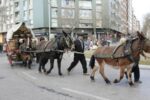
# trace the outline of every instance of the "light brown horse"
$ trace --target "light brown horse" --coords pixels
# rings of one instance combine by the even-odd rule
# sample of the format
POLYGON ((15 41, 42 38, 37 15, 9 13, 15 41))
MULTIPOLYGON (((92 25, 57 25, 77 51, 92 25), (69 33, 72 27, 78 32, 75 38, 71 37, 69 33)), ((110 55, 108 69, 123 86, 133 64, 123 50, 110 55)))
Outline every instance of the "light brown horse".
MULTIPOLYGON (((101 47, 97 48, 92 57, 91 58, 91 62, 94 56, 94 59, 96 59, 99 65, 99 70, 100 73, 107 84, 110 84, 110 82, 108 78, 106 76, 104 72, 104 65, 106 64, 110 65, 115 68, 119 68, 120 70, 120 75, 119 79, 115 79, 114 82, 115 83, 117 83, 121 81, 122 78, 123 80, 125 70, 127 70, 128 80, 130 86, 134 85, 133 84, 131 76, 132 69, 133 65, 133 61, 132 61, 127 57, 129 56, 124 55, 124 45, 120 45, 114 55, 114 58, 111 57, 113 56, 111 56, 116 47, 101 47)), ((137 37, 132 41, 131 46, 131 54, 134 58, 138 58, 138 60, 143 51, 149 53, 150 53, 150 40, 146 39, 143 35, 138 32, 137 33, 137 37)), ((94 67, 92 71, 91 76, 90 75, 91 80, 94 80, 94 77, 95 73, 98 69, 97 67, 94 67)))

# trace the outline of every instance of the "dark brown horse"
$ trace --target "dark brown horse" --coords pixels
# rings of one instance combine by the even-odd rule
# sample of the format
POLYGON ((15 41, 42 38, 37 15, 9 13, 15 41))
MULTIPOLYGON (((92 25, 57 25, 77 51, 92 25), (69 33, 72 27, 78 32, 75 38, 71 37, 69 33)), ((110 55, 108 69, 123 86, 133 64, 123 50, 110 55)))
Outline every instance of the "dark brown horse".
MULTIPOLYGON (((104 65, 106 64, 110 65, 115 68, 119 68, 120 70, 120 75, 119 79, 115 79, 114 82, 115 83, 117 83, 121 81, 122 78, 123 80, 125 70, 127 70, 128 80, 130 86, 133 85, 132 79, 131 76, 132 69, 133 65, 133 61, 130 60, 128 56, 124 55, 124 45, 122 45, 118 47, 115 53, 113 58, 112 59, 112 54, 116 47, 100 47, 96 49, 98 50, 96 50, 91 58, 91 61, 96 59, 99 65, 99 70, 100 73, 104 79, 106 83, 110 84, 110 82, 108 78, 106 76, 104 72, 104 65)), ((141 56, 139 55, 143 53, 143 51, 149 53, 150 53, 150 40, 146 39, 143 35, 138 32, 137 31, 137 36, 131 43, 131 54, 134 58, 138 58, 141 56)), ((92 71, 91 76, 90 75, 91 80, 94 80, 94 77, 95 73, 98 69, 97 67, 94 67, 92 71)))
POLYGON ((38 54, 39 60, 39 72, 43 71, 42 70, 47 74, 51 73, 52 70, 54 66, 54 60, 57 59, 58 70, 58 74, 61 75, 62 75, 61 68, 61 63, 63 55, 63 53, 67 50, 72 48, 73 46, 73 40, 70 35, 72 34, 70 32, 70 34, 63 31, 63 33, 57 36, 49 41, 42 42, 42 45, 40 45, 42 52, 38 54), (50 59, 50 69, 47 71, 46 72, 45 66, 49 59, 50 59))

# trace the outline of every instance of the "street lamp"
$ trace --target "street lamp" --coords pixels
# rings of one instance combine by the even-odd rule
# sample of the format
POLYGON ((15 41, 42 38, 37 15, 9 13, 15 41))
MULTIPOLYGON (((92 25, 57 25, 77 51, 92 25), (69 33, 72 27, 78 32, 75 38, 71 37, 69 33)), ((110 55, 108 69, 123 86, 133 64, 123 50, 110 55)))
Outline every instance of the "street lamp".
POLYGON ((48 37, 50 41, 51 28, 51 0, 48 0, 48 10, 49 14, 48 12, 49 16, 48 15, 49 19, 48 17, 49 22, 49 33, 48 37))

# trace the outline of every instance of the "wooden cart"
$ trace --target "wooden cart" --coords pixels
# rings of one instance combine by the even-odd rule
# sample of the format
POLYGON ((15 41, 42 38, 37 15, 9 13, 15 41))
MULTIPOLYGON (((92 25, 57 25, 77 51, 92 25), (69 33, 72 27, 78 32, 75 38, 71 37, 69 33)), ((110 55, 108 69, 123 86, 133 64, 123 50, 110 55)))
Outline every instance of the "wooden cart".
POLYGON ((17 25, 16 25, 11 29, 7 32, 6 41, 7 39, 7 51, 6 49, 7 53, 8 59, 10 65, 11 65, 12 67, 15 62, 19 62, 22 61, 20 62, 25 63, 25 60, 31 59, 32 54, 28 52, 29 53, 23 52, 21 49, 20 51, 20 46, 21 46, 23 42, 21 42, 21 40, 24 41, 25 45, 26 44, 25 50, 24 48, 25 51, 29 49, 30 49, 30 43, 31 43, 33 38, 35 38, 35 37, 31 29, 24 24, 26 23, 21 23, 17 25))

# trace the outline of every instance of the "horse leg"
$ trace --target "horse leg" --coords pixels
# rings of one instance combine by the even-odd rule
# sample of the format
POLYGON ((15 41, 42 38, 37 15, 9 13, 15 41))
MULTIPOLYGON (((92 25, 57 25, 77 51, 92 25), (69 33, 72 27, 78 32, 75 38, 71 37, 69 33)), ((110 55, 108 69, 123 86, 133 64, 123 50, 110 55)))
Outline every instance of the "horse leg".
POLYGON ((31 69, 31 65, 32 63, 31 57, 29 55, 27 62, 28 62, 27 65, 28 63, 28 68, 31 69))
POLYGON ((40 61, 39 62, 39 68, 38 70, 41 74, 41 71, 42 65, 40 61))
POLYGON ((42 65, 42 69, 45 74, 48 74, 46 72, 45 65, 46 64, 42 65))
POLYGON ((90 77, 92 81, 96 80, 94 79, 95 73, 98 69, 98 67, 94 66, 94 68, 92 70, 90 77))
POLYGON ((120 75, 119 79, 115 79, 114 82, 114 83, 118 83, 123 79, 125 71, 125 66, 120 66, 120 75))
POLYGON ((50 68, 47 72, 47 74, 51 73, 52 68, 53 70, 54 64, 54 58, 52 59, 50 59, 50 68))
POLYGON ((44 58, 42 64, 42 69, 45 74, 47 74, 45 67, 45 66, 49 59, 48 58, 44 58))
POLYGON ((58 74, 61 76, 62 75, 61 70, 61 60, 63 60, 59 58, 57 59, 58 69, 58 74))
POLYGON ((111 84, 110 80, 105 76, 104 71, 104 62, 100 63, 99 62, 100 67, 99 72, 100 73, 107 84, 111 84))
POLYGON ((40 61, 40 59, 41 53, 36 53, 36 63, 39 63, 40 61))
POLYGON ((128 81, 130 86, 133 86, 134 85, 132 79, 132 67, 130 66, 128 66, 127 69, 128 81))
POLYGON ((25 58, 24 63, 25 68, 27 65, 27 58, 25 58))
POLYGON ((98 69, 99 68, 95 66, 95 58, 93 54, 90 59, 89 66, 90 66, 92 71, 91 70, 91 74, 90 77, 92 81, 96 80, 94 79, 95 73, 98 69))
POLYGON ((30 58, 28 61, 28 68, 31 69, 32 60, 30 58))
POLYGON ((41 74, 41 69, 43 64, 42 63, 42 58, 39 58, 39 69, 38 69, 41 74))

